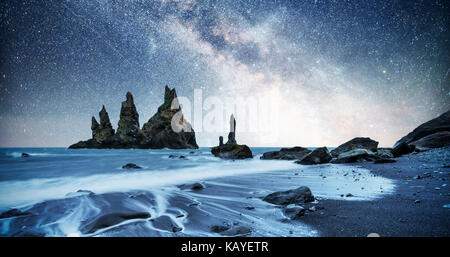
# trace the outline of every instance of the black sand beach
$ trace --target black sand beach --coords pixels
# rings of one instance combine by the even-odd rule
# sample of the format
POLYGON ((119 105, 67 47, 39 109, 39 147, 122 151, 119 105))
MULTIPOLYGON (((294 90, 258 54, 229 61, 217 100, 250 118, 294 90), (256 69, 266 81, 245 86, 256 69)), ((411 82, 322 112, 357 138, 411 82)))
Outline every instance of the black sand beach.
POLYGON ((370 162, 356 163, 352 165, 368 169, 374 174, 395 180, 396 186, 395 193, 374 201, 354 201, 322 200, 321 202, 324 207, 323 214, 316 212, 304 216, 301 221, 314 227, 318 230, 321 236, 342 237, 362 237, 374 232, 383 237, 423 237, 450 236, 450 208, 444 208, 443 206, 450 203, 450 193, 449 186, 444 186, 450 180, 450 148, 442 148, 420 153, 414 153, 397 158, 397 163, 377 164, 370 162), (418 180, 416 176, 421 176, 418 180))

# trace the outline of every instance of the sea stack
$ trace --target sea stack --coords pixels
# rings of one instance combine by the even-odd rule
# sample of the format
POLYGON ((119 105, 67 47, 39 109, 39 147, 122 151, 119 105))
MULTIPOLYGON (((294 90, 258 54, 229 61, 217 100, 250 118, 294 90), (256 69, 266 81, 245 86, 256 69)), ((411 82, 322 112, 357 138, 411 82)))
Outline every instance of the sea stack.
POLYGON ((140 143, 142 148, 160 148, 183 149, 189 148, 197 150, 198 146, 196 142, 195 133, 190 123, 184 119, 181 108, 178 101, 175 89, 170 89, 167 85, 165 88, 164 102, 158 109, 157 113, 152 116, 147 123, 144 124, 141 132, 142 140, 140 143))
POLYGON ((126 144, 136 144, 138 140, 138 135, 140 130, 139 121, 139 115, 136 109, 133 98, 132 94, 129 92, 127 92, 126 97, 126 101, 122 102, 120 117, 118 124, 117 134, 119 135, 121 141, 126 144))
POLYGON ((115 132, 111 124, 108 113, 103 105, 99 114, 100 118, 100 124, 93 116, 91 125, 92 133, 92 139, 81 141, 68 147, 73 149, 78 148, 132 148, 155 149, 169 148, 172 149, 197 149, 198 146, 196 142, 195 133, 188 121, 185 120, 178 102, 175 89, 170 89, 167 85, 165 88, 164 102, 158 109, 157 113, 140 129, 139 120, 139 115, 136 108, 132 94, 128 91, 126 95, 126 100, 122 103, 119 122, 117 131, 115 132))
POLYGON ((247 145, 241 145, 237 144, 235 137, 236 121, 233 114, 230 118, 230 131, 228 135, 228 139, 227 143, 223 144, 223 137, 219 137, 219 146, 213 147, 211 150, 211 152, 214 156, 225 159, 240 159, 253 158, 253 155, 250 149, 247 145))

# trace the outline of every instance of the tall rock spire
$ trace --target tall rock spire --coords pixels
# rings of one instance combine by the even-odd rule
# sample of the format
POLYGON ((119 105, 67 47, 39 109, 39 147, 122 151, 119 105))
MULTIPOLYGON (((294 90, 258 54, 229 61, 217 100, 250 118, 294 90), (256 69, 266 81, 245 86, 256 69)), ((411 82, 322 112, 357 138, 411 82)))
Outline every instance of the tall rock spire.
POLYGON ((120 119, 118 125, 117 133, 123 141, 128 142, 136 142, 140 127, 139 122, 139 115, 136 109, 133 98, 132 94, 129 92, 127 92, 126 97, 126 101, 123 101, 121 106, 120 119))
POLYGON ((104 105, 103 104, 101 111, 99 112, 100 120, 100 124, 98 124, 95 118, 96 117, 93 117, 92 122, 92 126, 91 126, 93 138, 96 142, 101 143, 105 142, 109 138, 114 135, 114 130, 110 122, 109 116, 106 110, 104 105))

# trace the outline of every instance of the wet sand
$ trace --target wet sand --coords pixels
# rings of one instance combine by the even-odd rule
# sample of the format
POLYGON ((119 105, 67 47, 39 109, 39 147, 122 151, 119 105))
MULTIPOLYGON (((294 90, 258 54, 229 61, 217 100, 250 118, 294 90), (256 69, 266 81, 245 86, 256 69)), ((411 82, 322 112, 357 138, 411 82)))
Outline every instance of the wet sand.
POLYGON ((356 167, 362 167, 370 170, 373 174, 393 179, 396 185, 396 189, 394 194, 387 195, 375 201, 355 201, 323 200, 322 203, 325 208, 321 214, 305 215, 301 221, 319 230, 320 236, 343 237, 364 237, 371 233, 376 233, 383 237, 423 237, 450 236, 450 208, 444 208, 443 206, 450 203, 449 186, 450 172, 450 150, 447 148, 428 152, 416 153, 397 158, 397 163, 381 164, 375 164, 368 162, 352 164, 356 167), (421 176, 418 180, 417 175, 421 176))

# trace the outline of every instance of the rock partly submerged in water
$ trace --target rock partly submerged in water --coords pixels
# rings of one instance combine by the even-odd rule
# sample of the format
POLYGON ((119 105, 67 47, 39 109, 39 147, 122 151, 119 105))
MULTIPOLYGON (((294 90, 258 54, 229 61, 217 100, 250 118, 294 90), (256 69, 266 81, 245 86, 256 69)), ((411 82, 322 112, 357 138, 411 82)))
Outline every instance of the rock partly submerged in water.
POLYGON ((294 189, 285 191, 275 192, 270 194, 263 198, 264 201, 274 204, 278 205, 301 204, 314 201, 314 196, 313 196, 311 191, 308 187, 304 186, 294 189))
POLYGON ((308 149, 303 147, 295 146, 297 147, 289 148, 283 148, 278 151, 273 151, 264 153, 261 157, 260 159, 264 159, 269 160, 269 159, 290 160, 300 160, 302 159, 312 151, 308 149))
POLYGON ((27 212, 23 212, 18 209, 14 208, 15 209, 11 209, 0 214, 0 219, 9 218, 19 216, 29 215, 32 213, 27 212))
POLYGON ((125 165, 121 167, 124 169, 141 169, 143 168, 133 163, 128 163, 125 165))
POLYGON ((330 152, 330 153, 333 157, 337 157, 343 153, 351 151, 357 149, 363 149, 371 152, 375 152, 377 151, 378 143, 377 141, 373 140, 368 137, 357 137, 339 146, 330 152))
POLYGON ((296 163, 306 165, 311 165, 329 163, 332 159, 332 157, 330 153, 326 147, 319 147, 321 148, 317 148, 303 158, 303 159, 296 161, 296 163))
POLYGON ((230 122, 230 130, 227 143, 223 144, 223 139, 219 138, 219 145, 215 147, 211 148, 211 152, 214 156, 225 159, 242 159, 253 158, 253 155, 250 149, 247 145, 238 145, 235 136, 236 121, 233 115, 231 115, 230 122))
POLYGON ((28 157, 31 157, 31 155, 27 153, 26 154, 25 152, 21 154, 21 157, 26 157, 24 158, 28 157))

